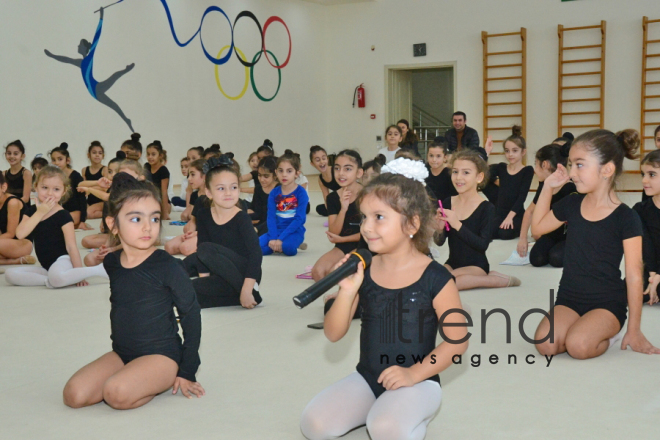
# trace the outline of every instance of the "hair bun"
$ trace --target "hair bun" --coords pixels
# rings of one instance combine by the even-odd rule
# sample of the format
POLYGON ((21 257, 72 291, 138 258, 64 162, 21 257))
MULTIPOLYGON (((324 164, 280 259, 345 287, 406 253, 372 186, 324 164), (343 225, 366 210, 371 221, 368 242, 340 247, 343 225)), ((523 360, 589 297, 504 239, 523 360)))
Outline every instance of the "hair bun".
POLYGON ((213 151, 221 151, 221 148, 219 144, 218 143, 213 143, 209 149, 213 151))
POLYGON ((141 136, 139 133, 132 133, 131 135, 131 139, 136 142, 140 140, 141 136))
POLYGON ((126 155, 123 151, 119 150, 116 154, 116 158, 122 160, 126 159, 126 155))
POLYGON ((233 160, 235 156, 233 152, 227 152, 223 154, 225 155, 223 156, 225 156, 233 160))
POLYGON ((62 142, 59 147, 59 148, 64 150, 68 150, 68 143, 64 142, 62 142))
POLYGON ((572 140, 568 140, 564 145, 559 146, 559 150, 560 154, 561 157, 568 158, 569 156, 570 149, 572 144, 572 140))
POLYGON ((522 135, 522 127, 518 125, 514 125, 512 128, 512 135, 517 137, 521 137, 522 135))
POLYGON ((387 161, 386 155, 380 154, 374 158, 374 161, 380 165, 381 167, 385 165, 387 161))
POLYGON ((156 145, 162 149, 162 144, 159 140, 155 140, 151 143, 154 145, 156 145))
POLYGON ((273 144, 269 139, 265 139, 262 145, 268 148, 272 151, 273 151, 273 144))
POLYGON ((570 132, 564 132, 561 137, 562 137, 568 140, 573 141, 575 139, 574 135, 570 132))
POLYGON ((616 133, 617 139, 624 150, 625 157, 632 160, 637 158, 640 156, 636 154, 641 144, 639 133, 633 129, 626 129, 616 133))

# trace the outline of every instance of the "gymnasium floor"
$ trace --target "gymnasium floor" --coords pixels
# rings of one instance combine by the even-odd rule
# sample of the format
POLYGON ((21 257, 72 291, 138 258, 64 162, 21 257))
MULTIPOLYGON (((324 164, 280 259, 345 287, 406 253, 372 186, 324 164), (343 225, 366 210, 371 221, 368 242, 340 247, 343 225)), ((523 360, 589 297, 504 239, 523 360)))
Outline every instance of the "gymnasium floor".
MULTIPOLYGON (((325 219, 312 214, 308 217, 306 241, 310 248, 291 258, 273 256, 264 258, 261 292, 265 302, 253 311, 236 308, 202 310, 203 330, 198 378, 207 391, 206 397, 191 400, 165 393, 140 409, 122 412, 113 410, 102 403, 86 409, 72 410, 62 404, 62 387, 78 368, 110 350, 109 297, 108 283, 94 278, 90 287, 57 289, 9 287, 0 275, 2 347, 0 351, 0 437, 6 439, 269 439, 302 439, 298 420, 306 403, 325 387, 353 372, 358 360, 359 322, 354 322, 345 339, 333 344, 324 338, 322 331, 308 329, 305 325, 323 320, 321 300, 300 311, 292 304, 291 298, 312 283, 293 277, 329 249, 322 225, 325 219)), ((574 361, 565 354, 554 358, 549 365, 520 335, 517 322, 526 310, 533 308, 549 309, 549 289, 556 289, 561 273, 560 269, 500 266, 515 247, 515 242, 494 241, 487 252, 493 269, 518 276, 524 284, 516 288, 462 292, 462 300, 471 307, 474 324, 470 346, 461 365, 454 365, 441 375, 444 393, 441 409, 429 426, 427 439, 498 439, 521 438, 546 439, 583 439, 656 438, 660 408, 660 356, 648 356, 614 348, 595 360, 574 361), (511 344, 506 344, 504 320, 496 316, 489 321, 487 344, 480 341, 480 309, 506 308, 512 319, 511 344), (481 355, 480 367, 472 366, 471 356, 481 355), (508 365, 510 354, 517 355, 517 365, 508 365), (491 354, 500 357, 496 365, 489 364, 491 354), (531 354, 535 363, 529 366, 524 359, 531 354)), ((643 308, 642 330, 651 341, 660 347, 660 306, 643 308)), ((524 328, 530 337, 541 317, 535 313, 526 320, 524 328)), ((348 440, 369 439, 364 426, 343 437, 348 440)), ((639 193, 621 195, 631 205, 641 197, 639 193)), ((166 225, 163 236, 175 234, 182 228, 166 225)), ((313 206, 320 201, 320 193, 312 192, 313 206)), ((440 249, 440 261, 445 262, 447 249, 440 249)), ((78 241, 86 234, 77 232, 78 241)), ((89 223, 98 228, 98 220, 89 223)))

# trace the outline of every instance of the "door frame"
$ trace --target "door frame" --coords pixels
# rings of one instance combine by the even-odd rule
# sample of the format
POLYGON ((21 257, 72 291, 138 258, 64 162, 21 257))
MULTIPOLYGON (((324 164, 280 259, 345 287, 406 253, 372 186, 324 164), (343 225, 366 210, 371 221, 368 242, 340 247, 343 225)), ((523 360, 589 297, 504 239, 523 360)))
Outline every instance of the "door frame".
POLYGON ((392 110, 390 107, 390 102, 392 102, 390 82, 390 71, 403 70, 422 70, 442 68, 451 67, 453 74, 453 99, 454 111, 456 110, 458 97, 457 90, 457 61, 447 61, 445 62, 438 62, 424 63, 408 64, 386 65, 384 67, 384 80, 385 88, 384 92, 385 104, 386 124, 395 123, 396 121, 392 119, 392 110))

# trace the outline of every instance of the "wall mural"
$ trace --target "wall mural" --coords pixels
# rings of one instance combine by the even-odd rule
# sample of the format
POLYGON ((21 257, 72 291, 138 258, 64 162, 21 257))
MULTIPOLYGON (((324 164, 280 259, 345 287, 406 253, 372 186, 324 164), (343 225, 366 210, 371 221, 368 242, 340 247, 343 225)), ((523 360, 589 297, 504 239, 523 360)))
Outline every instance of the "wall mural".
MULTIPOLYGON (((160 0, 164 8, 174 41, 180 47, 185 47, 198 36, 204 54, 209 61, 214 64, 216 84, 219 90, 227 99, 238 100, 244 97, 250 83, 255 95, 260 101, 267 102, 274 100, 280 90, 282 78, 281 70, 288 65, 292 53, 291 35, 287 25, 279 16, 270 16, 262 26, 255 14, 249 11, 243 11, 238 14, 232 23, 226 13, 218 6, 210 6, 204 11, 198 29, 187 41, 183 42, 177 36, 170 11, 166 0, 160 0), (229 24, 231 31, 231 43, 221 48, 216 57, 209 53, 204 44, 201 33, 205 17, 214 12, 222 14, 229 24), (261 39, 261 47, 250 61, 240 49, 235 45, 234 36, 234 28, 241 17, 251 19, 258 27, 261 39), (243 88, 239 94, 234 96, 228 95, 221 85, 219 67, 227 63, 234 52, 239 62, 245 67, 245 80, 243 88), (278 73, 278 87, 272 97, 265 97, 260 93, 256 85, 254 75, 254 67, 263 57, 278 73), (270 25, 276 22, 282 24, 287 32, 289 45, 288 55, 282 64, 271 51, 266 49, 266 33, 270 25)), ((115 111, 129 127, 131 132, 135 131, 130 120, 126 116, 117 103, 108 97, 106 93, 117 80, 134 68, 134 62, 124 69, 116 72, 104 81, 98 83, 93 74, 93 64, 95 52, 100 39, 103 22, 104 10, 111 6, 124 2, 120 0, 116 2, 98 10, 100 14, 99 22, 92 43, 85 39, 81 40, 77 51, 83 58, 71 58, 64 56, 52 54, 48 49, 44 51, 47 56, 63 63, 70 64, 80 68, 85 86, 94 99, 115 111)))

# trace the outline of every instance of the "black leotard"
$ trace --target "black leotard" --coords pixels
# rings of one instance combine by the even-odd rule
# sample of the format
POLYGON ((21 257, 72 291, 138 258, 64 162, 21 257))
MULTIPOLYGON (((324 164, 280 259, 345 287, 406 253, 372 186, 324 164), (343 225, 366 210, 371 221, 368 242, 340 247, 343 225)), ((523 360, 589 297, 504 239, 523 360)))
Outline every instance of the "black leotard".
POLYGON ((322 185, 329 189, 333 191, 338 191, 341 187, 337 182, 334 175, 334 171, 332 174, 332 178, 330 182, 326 182, 323 178, 323 176, 321 173, 319 176, 320 181, 322 185))
MULTIPOLYGON (((8 196, 0 209, 0 234, 7 232, 8 222, 8 203, 13 199, 19 200, 17 201, 20 202, 21 206, 19 213, 19 224, 22 219, 25 209, 24 205, 22 201, 19 197, 12 196, 8 196)), ((16 239, 16 237, 13 238, 16 239)))
POLYGON ((191 381, 196 381, 195 375, 200 364, 200 360, 198 352, 201 338, 201 321, 200 308, 190 279, 179 262, 163 250, 155 250, 144 262, 133 268, 124 268, 121 264, 120 255, 124 251, 120 250, 107 255, 103 261, 104 267, 110 278, 111 326, 112 348, 125 363, 142 356, 157 354, 166 356, 175 361, 179 366, 178 376, 191 381), (177 309, 184 337, 183 345, 178 333, 179 326, 173 310, 174 305, 177 309))
POLYGON ((438 176, 434 176, 431 171, 430 166, 427 165, 429 176, 425 179, 427 191, 429 188, 437 200, 444 200, 445 198, 458 195, 451 179, 451 169, 446 166, 438 176))
POLYGON ((165 194, 162 194, 162 179, 170 179, 170 173, 166 166, 162 166, 154 173, 151 172, 151 164, 147 163, 144 168, 148 171, 149 175, 151 176, 151 180, 154 185, 161 196, 161 197, 166 198, 169 202, 169 197, 167 193, 167 188, 165 194))
POLYGON ((86 196, 84 192, 77 192, 78 184, 84 180, 81 174, 74 170, 69 176, 70 188, 67 201, 62 206, 70 213, 78 211, 80 212, 80 221, 83 222, 86 220, 87 206, 86 196))
MULTIPOLYGON (((343 225, 339 235, 343 237, 360 233, 361 214, 357 207, 356 201, 349 204, 347 211, 345 214, 343 225)), ((332 192, 327 197, 326 201, 328 209, 328 215, 338 215, 341 209, 341 203, 340 198, 337 192, 332 192)), ((359 241, 342 243, 336 243, 335 247, 339 249, 345 254, 349 253, 358 248, 368 248, 366 242, 361 235, 359 241)))
POLYGON ((636 212, 622 203, 608 216, 598 221, 589 221, 582 216, 581 207, 585 194, 570 194, 554 205, 552 211, 557 220, 567 222, 567 234, 564 258, 564 267, 557 295, 558 300, 564 298, 584 304, 596 304, 617 301, 624 303, 627 301, 627 289, 625 283, 621 278, 620 264, 624 254, 623 241, 630 238, 643 235, 642 223, 636 212))
POLYGON ((636 203, 633 208, 640 217, 643 227, 643 258, 645 271, 647 275, 644 277, 647 281, 649 272, 658 272, 660 267, 660 211, 653 201, 651 196, 644 201, 636 203))
MULTIPOLYGON (((360 338, 360 359, 356 369, 365 379, 376 397, 385 392, 385 388, 377 382, 379 376, 386 369, 394 365, 409 367, 434 350, 436 346, 436 334, 438 330, 438 318, 433 307, 433 301, 436 296, 453 277, 445 267, 433 260, 427 267, 419 280, 407 287, 399 289, 387 289, 376 284, 371 278, 369 267, 364 273, 364 280, 359 290, 359 306, 362 310, 362 320, 360 338), (405 363, 399 364, 396 358, 402 354, 405 358, 405 363), (422 316, 423 323, 419 323, 422 316)), ((427 379, 440 383, 439 375, 427 379)))
MULTIPOLYGON (((103 165, 100 170, 96 173, 92 174, 90 171, 90 167, 89 166, 84 169, 84 180, 89 181, 96 181, 100 180, 103 176, 103 172, 105 168, 103 165)), ((102 200, 92 194, 87 197, 87 205, 91 205, 104 202, 102 200)))
MULTIPOLYGON (((27 238, 33 242, 37 258, 44 269, 48 270, 55 261, 61 256, 68 254, 64 234, 62 230, 63 226, 74 221, 67 210, 63 209, 56 212, 45 220, 40 221, 27 238)), ((36 213, 37 207, 32 205, 27 211, 25 215, 31 217, 36 213)))
POLYGON ((519 172, 514 175, 509 174, 506 163, 500 163, 491 168, 492 175, 490 180, 494 180, 499 177, 499 185, 496 209, 498 218, 504 219, 511 211, 516 212, 516 217, 521 219, 524 214, 524 204, 532 182, 534 174, 534 168, 530 166, 523 167, 519 172))
MULTIPOLYGON (((439 236, 436 234, 437 239, 435 244, 442 245, 447 237, 449 242, 449 257, 445 264, 447 264, 453 269, 470 266, 476 266, 482 268, 488 275, 489 271, 489 263, 486 254, 486 252, 492 239, 493 224, 495 220, 495 207, 489 202, 485 200, 472 212, 468 218, 461 220, 462 224, 461 228, 458 232, 452 228, 439 236)), ((451 196, 443 201, 443 207, 446 209, 451 209, 451 196)))
MULTIPOLYGON (((555 194, 553 194, 551 201, 551 208, 558 202, 567 196, 573 193, 577 193, 577 190, 573 182, 569 182, 564 184, 560 190, 555 194)), ((556 230, 544 235, 549 236, 557 241, 565 240, 566 235, 565 226, 562 226, 556 230)), ((534 204, 537 204, 539 198, 544 184, 543 182, 539 182, 539 185, 533 201, 534 204)))
POLYGON ((23 198, 24 184, 24 172, 28 170, 24 167, 22 167, 17 174, 11 174, 11 169, 7 169, 5 172, 5 179, 8 185, 7 192, 19 198, 23 198))

